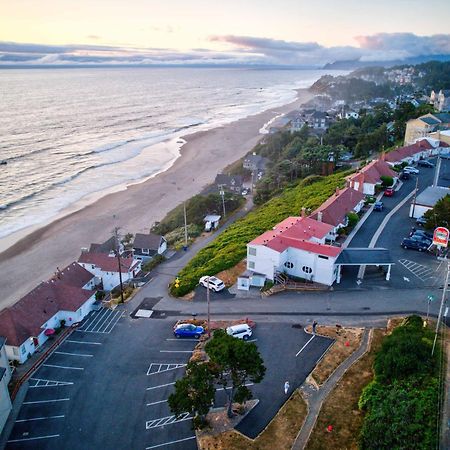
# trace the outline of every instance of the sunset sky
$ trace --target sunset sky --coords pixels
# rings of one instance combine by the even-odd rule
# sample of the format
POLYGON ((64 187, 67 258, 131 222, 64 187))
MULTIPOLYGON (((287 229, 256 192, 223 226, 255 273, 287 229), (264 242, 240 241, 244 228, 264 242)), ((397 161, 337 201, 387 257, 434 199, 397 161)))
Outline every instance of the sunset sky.
POLYGON ((323 0, 319 2, 300 0, 229 0, 225 1, 203 0, 38 0, 0 0, 0 63, 159 63, 257 63, 297 65, 318 65, 338 59, 389 60, 427 54, 450 54, 450 9, 446 0, 432 0, 427 2, 415 0, 339 0, 323 0))

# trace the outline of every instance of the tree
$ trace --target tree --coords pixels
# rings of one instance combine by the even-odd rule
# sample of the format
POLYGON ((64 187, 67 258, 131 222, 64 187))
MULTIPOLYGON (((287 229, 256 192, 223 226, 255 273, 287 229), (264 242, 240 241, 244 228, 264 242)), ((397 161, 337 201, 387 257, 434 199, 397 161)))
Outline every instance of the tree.
POLYGON ((205 350, 209 357, 212 369, 217 383, 223 387, 228 399, 228 417, 232 417, 232 403, 235 401, 242 403, 250 399, 252 395, 250 390, 246 387, 247 382, 257 383, 261 382, 265 374, 266 368, 255 344, 246 342, 228 335, 224 330, 217 330, 214 334, 213 338, 206 344, 205 350))
POLYGON ((214 401, 215 392, 214 381, 214 377, 208 363, 196 362, 191 362, 187 364, 186 373, 184 377, 176 381, 175 386, 175 392, 171 394, 168 399, 168 404, 171 411, 178 417, 187 412, 194 414, 194 426, 197 428, 204 424, 206 416, 214 401))
POLYGON ((450 227, 450 195, 446 195, 445 197, 439 200, 431 210, 427 211, 424 215, 427 220, 425 228, 429 229, 433 229, 440 226, 449 229, 450 227))

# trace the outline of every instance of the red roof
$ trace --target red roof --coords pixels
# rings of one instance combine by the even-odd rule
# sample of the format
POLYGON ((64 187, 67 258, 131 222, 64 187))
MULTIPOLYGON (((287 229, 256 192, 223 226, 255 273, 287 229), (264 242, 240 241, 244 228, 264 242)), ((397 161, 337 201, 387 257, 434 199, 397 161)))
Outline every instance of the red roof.
POLYGON ((289 217, 278 224, 271 230, 267 231, 250 242, 250 244, 259 245, 265 245, 273 239, 280 235, 298 239, 306 239, 308 240, 312 238, 323 239, 327 234, 333 230, 333 226, 326 223, 320 222, 317 221, 308 217, 289 217))
POLYGON ((83 287, 90 281, 94 278, 94 275, 78 264, 78 263, 74 262, 62 270, 57 270, 52 278, 56 280, 57 279, 68 285, 79 287, 83 287))
MULTIPOLYGON (((100 253, 85 252, 79 257, 78 262, 88 264, 92 264, 100 268, 104 272, 119 272, 118 261, 117 257, 113 256, 108 256, 108 254, 100 253)), ((131 257, 120 257, 121 271, 123 273, 128 273, 133 267, 139 263, 139 261, 135 260, 131 257)))
POLYGON ((327 256, 336 257, 340 254, 342 248, 334 246, 324 244, 320 244, 316 242, 307 241, 302 239, 297 239, 284 236, 278 236, 271 240, 266 246, 280 253, 284 251, 288 248, 294 248, 306 251, 313 253, 327 256))
POLYGON ((7 337, 7 345, 19 346, 29 338, 38 336, 43 330, 42 326, 59 311, 71 311, 76 312, 95 292, 83 289, 79 286, 70 285, 59 279, 52 279, 41 283, 12 306, 0 312, 0 335, 7 337))
POLYGON ((338 191, 313 212, 310 217, 317 220, 319 211, 322 213, 322 221, 328 224, 335 226, 344 223, 346 215, 354 209, 365 197, 363 193, 349 187, 342 190, 338 191))
POLYGON ((359 177, 362 173, 364 176, 364 182, 374 184, 380 182, 382 176, 397 177, 398 174, 390 168, 389 164, 384 161, 380 160, 374 160, 367 165, 362 168, 356 173, 350 176, 349 179, 356 181, 358 181, 357 177, 359 177))
POLYGON ((390 152, 385 155, 385 161, 394 162, 398 162, 404 159, 412 156, 416 154, 425 150, 429 150, 434 148, 427 139, 423 139, 411 145, 403 147, 398 148, 390 152))

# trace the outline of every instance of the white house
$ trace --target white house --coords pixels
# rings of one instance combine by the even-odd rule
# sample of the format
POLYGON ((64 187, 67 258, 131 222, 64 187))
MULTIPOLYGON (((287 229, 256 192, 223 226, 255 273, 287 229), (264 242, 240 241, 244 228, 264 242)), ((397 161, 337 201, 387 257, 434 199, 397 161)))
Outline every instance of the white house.
POLYGON ((73 263, 61 271, 57 271, 54 277, 47 281, 41 283, 12 306, 0 311, 0 335, 6 338, 6 352, 8 359, 18 361, 22 363, 40 347, 48 338, 49 331, 61 326, 63 320, 67 326, 80 321, 92 310, 92 306, 95 301, 95 281, 93 275, 75 263, 73 263))
POLYGON ((450 195, 450 189, 445 187, 436 186, 430 186, 420 193, 415 200, 411 203, 409 216, 414 218, 418 218, 423 216, 427 211, 433 208, 436 203, 447 195, 450 195))
POLYGON ((379 159, 381 160, 375 160, 360 169, 354 174, 350 175, 347 179, 349 182, 350 187, 367 195, 374 195, 376 192, 376 186, 382 183, 381 177, 387 176, 393 178, 394 184, 397 180, 398 174, 390 168, 390 166, 385 160, 379 159))
POLYGON ((347 216, 349 212, 359 213, 364 205, 365 197, 363 193, 350 187, 347 187, 341 190, 337 187, 335 194, 333 195, 311 214, 310 217, 315 220, 326 223, 333 226, 333 234, 335 235, 339 229, 348 225, 348 218, 347 216))
POLYGON ((120 257, 120 272, 119 270, 119 262, 118 257, 102 253, 83 252, 78 260, 78 264, 95 276, 102 280, 104 290, 109 291, 113 289, 120 284, 120 273, 122 274, 122 282, 126 282, 136 277, 141 270, 142 261, 135 259, 132 257, 120 257))
POLYGON ((140 260, 145 262, 151 260, 156 254, 162 255, 167 249, 167 241, 163 236, 157 235, 153 233, 145 234, 137 233, 134 238, 133 247, 133 254, 135 259, 140 260))
POLYGON ((0 336, 0 433, 1 433, 7 420, 11 410, 12 406, 8 389, 8 384, 11 378, 11 372, 7 356, 6 355, 5 345, 6 339, 0 336))
POLYGON ((325 239, 333 230, 333 226, 307 217, 289 217, 277 225, 271 230, 264 233, 247 244, 247 269, 252 272, 265 275, 269 280, 273 280, 279 271, 290 276, 306 279, 327 285, 332 285, 337 276, 337 268, 334 263, 340 252, 341 248, 325 244, 325 239))
POLYGON ((414 143, 414 144, 398 148, 392 151, 385 154, 384 157, 385 161, 391 165, 396 165, 405 162, 409 164, 419 161, 421 159, 426 158, 433 155, 433 151, 436 146, 432 143, 430 139, 422 138, 414 143))

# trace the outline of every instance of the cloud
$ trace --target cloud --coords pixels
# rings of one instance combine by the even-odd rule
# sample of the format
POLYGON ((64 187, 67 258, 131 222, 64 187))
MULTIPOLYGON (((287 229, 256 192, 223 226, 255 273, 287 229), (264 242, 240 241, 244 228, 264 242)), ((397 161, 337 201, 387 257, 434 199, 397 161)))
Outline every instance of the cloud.
MULTIPOLYGON (((320 67, 327 63, 345 60, 372 61, 398 61, 417 56, 450 55, 450 35, 418 36, 412 33, 379 33, 368 36, 357 36, 355 40, 358 46, 338 46, 326 47, 314 42, 296 42, 258 37, 229 35, 208 37, 209 42, 222 44, 223 50, 215 50, 211 48, 198 48, 183 52, 166 48, 152 48, 98 45, 45 45, 30 43, 0 42, 0 65, 13 64, 46 64, 50 65, 65 64, 73 65, 88 64, 176 64, 267 65, 301 67, 299 66, 320 67)), ((100 36, 90 35, 91 39, 96 40, 100 36)))

